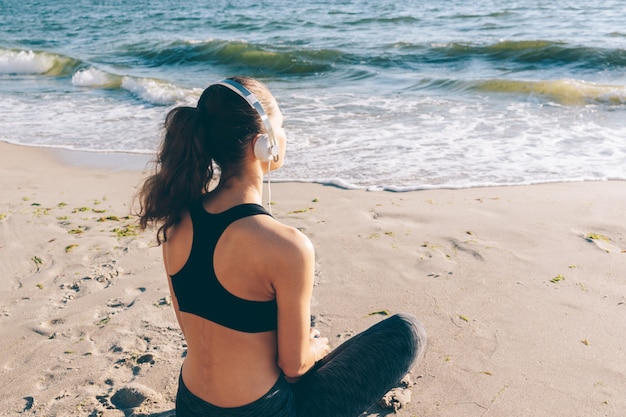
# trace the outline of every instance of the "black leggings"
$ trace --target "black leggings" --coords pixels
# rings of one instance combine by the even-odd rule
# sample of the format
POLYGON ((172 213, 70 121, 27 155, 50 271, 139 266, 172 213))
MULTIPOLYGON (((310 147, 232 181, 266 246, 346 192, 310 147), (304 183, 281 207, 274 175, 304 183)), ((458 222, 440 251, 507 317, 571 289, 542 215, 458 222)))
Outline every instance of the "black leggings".
POLYGON ((384 320, 346 341, 320 361, 296 383, 290 384, 281 377, 267 394, 254 402, 241 407, 231 408, 216 407, 195 396, 186 389, 181 377, 176 403, 177 417, 211 417, 215 416, 234 417, 275 417, 320 417, 356 417, 378 401, 392 388, 396 386, 423 353, 426 342, 426 334, 422 324, 412 315, 400 313, 384 320))

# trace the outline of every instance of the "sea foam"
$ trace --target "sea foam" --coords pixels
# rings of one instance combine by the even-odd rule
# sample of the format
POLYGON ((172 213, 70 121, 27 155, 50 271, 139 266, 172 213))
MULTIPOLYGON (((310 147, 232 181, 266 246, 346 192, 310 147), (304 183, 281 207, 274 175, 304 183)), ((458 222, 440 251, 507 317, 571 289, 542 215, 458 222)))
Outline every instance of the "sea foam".
POLYGON ((158 79, 136 78, 127 76, 122 78, 121 87, 129 91, 141 99, 157 105, 170 105, 191 101, 190 96, 198 96, 199 94, 193 90, 188 90, 158 79))
POLYGON ((9 50, 0 48, 0 74, 41 74, 53 76, 60 76, 67 75, 73 72, 74 68, 80 64, 80 61, 57 54, 45 52, 38 52, 30 50, 9 50))
POLYGON ((72 77, 72 84, 77 86, 90 87, 110 88, 121 87, 121 77, 93 68, 86 69, 76 72, 72 77))
POLYGON ((11 74, 43 74, 50 70, 54 65, 54 56, 52 55, 40 53, 37 54, 32 51, 22 51, 0 50, 0 73, 11 74))

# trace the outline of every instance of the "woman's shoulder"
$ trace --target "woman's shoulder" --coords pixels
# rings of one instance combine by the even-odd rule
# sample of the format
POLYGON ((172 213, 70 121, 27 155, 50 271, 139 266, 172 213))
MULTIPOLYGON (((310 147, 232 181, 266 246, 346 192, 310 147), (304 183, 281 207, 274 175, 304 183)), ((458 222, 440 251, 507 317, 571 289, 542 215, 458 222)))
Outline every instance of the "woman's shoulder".
POLYGON ((272 217, 259 215, 247 218, 247 221, 240 223, 240 232, 243 233, 244 240, 248 242, 254 247, 262 249, 260 252, 269 257, 298 261, 305 257, 314 256, 314 251, 312 243, 306 235, 296 228, 292 226, 284 224, 272 217))
POLYGON ((315 254, 313 245, 309 238, 297 228, 284 224, 269 216, 255 216, 258 229, 250 232, 254 234, 250 242, 254 247, 252 258, 254 263, 258 266, 262 276, 266 276, 274 288, 295 288, 300 289, 312 285, 315 261, 315 254))

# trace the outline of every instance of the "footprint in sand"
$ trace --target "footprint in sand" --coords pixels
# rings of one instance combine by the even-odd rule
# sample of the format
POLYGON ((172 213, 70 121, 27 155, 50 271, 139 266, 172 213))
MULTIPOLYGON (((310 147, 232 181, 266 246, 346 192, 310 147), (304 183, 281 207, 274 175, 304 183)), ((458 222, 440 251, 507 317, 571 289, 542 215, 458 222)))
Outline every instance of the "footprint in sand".
POLYGON ((61 307, 67 305, 68 303, 76 298, 86 284, 86 282, 92 279, 89 277, 84 277, 72 283, 65 283, 61 284, 59 288, 62 290, 66 290, 66 293, 62 297, 59 303, 61 307))
POLYGON ((125 292, 129 295, 127 296, 132 297, 132 302, 131 300, 128 304, 127 302, 126 308, 128 308, 132 307, 139 298, 140 295, 146 291, 146 288, 142 287, 137 287, 139 288, 127 289, 125 292))
POLYGON ((44 322, 43 322, 36 326, 31 329, 36 333, 49 339, 54 339, 57 333, 56 326, 60 325, 65 323, 65 320, 61 318, 56 318, 58 319, 54 319, 44 322))
POLYGON ((109 260, 111 261, 101 264, 95 268, 91 275, 94 280, 105 285, 104 289, 108 287, 113 284, 114 279, 123 273, 123 270, 117 266, 117 260, 109 260))
POLYGON ((140 406, 145 402, 148 401, 152 404, 156 404, 162 401, 162 399, 160 395, 151 389, 141 384, 133 383, 115 390, 112 386, 107 393, 103 395, 95 396, 98 402, 108 409, 124 410, 124 414, 129 415, 125 412, 129 412, 134 415, 131 410, 140 406))
POLYGON ((142 287, 136 288, 130 288, 125 290, 126 295, 123 297, 114 298, 107 301, 107 306, 113 308, 119 308, 124 309, 131 308, 139 298, 140 295, 146 291, 146 288, 142 287))
POLYGON ((48 389, 52 386, 57 383, 59 379, 58 376, 63 374, 65 370, 63 366, 57 365, 53 365, 53 366, 40 372, 37 380, 33 386, 38 390, 43 391, 48 389))
MULTIPOLYGON (((115 278, 119 276, 122 272, 122 269, 116 266, 116 261, 112 260, 111 262, 101 264, 95 268, 88 276, 85 276, 71 283, 65 283, 60 285, 60 289, 67 291, 62 297, 59 303, 61 307, 65 306, 71 301, 78 297, 82 293, 89 293, 89 288, 96 286, 96 289, 103 289, 107 288, 113 284, 115 278)), ((145 291, 145 289, 137 289, 141 292, 145 291)))

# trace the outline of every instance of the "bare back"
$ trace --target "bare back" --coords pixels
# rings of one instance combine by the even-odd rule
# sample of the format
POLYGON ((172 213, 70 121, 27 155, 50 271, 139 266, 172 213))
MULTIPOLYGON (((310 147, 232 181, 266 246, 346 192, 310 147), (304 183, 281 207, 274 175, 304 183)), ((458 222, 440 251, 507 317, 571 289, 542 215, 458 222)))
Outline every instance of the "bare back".
MULTIPOLYGON (((175 295, 172 289, 175 310, 188 345, 188 353, 182 370, 185 383, 192 392, 209 403, 222 407, 236 407, 252 402, 267 392, 281 375, 277 362, 277 338, 276 331, 249 333, 231 329, 190 313, 181 312, 175 295)), ((257 249, 263 246, 263 230, 273 226, 274 220, 266 216, 251 216, 236 221, 228 227, 220 237, 214 252, 214 265, 215 273, 221 285, 234 296, 251 301, 265 301, 275 299, 275 293, 268 274, 264 273, 263 251, 257 249)), ((172 290, 171 277, 183 268, 189 257, 193 240, 193 230, 191 218, 187 213, 179 224, 169 231, 168 239, 163 248, 165 266, 172 290)))

